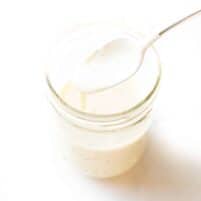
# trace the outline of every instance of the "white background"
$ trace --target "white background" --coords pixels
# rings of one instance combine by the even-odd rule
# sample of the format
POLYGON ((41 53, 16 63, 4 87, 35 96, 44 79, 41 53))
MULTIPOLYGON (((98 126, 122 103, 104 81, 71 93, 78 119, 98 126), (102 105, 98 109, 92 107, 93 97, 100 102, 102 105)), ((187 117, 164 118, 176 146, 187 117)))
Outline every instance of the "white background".
POLYGON ((0 0, 0 121, 0 200, 30 201, 43 200, 54 201, 58 200, 79 201, 131 201, 135 200, 142 201, 190 201, 201 201, 201 195, 201 16, 175 30, 157 42, 156 46, 160 54, 163 67, 163 78, 161 87, 154 111, 154 121, 150 133, 150 144, 145 156, 138 166, 127 174, 116 179, 100 181, 87 178, 75 170, 69 161, 63 161, 56 150, 53 136, 58 132, 54 119, 52 110, 45 98, 43 70, 46 55, 52 45, 63 36, 70 25, 101 20, 114 20, 132 24, 139 30, 146 32, 176 19, 197 9, 201 9, 201 0, 174 0, 164 1, 154 0, 150 1, 142 0, 138 1, 130 0, 98 0, 66 0, 62 1, 40 0, 31 1, 27 0, 0 0))

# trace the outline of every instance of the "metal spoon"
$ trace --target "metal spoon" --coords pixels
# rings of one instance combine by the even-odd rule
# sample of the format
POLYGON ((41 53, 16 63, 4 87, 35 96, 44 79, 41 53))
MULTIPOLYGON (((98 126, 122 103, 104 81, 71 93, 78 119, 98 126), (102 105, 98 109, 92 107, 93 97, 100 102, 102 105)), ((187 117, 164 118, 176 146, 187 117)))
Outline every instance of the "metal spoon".
MULTIPOLYGON (((104 83, 102 83, 98 85, 94 85, 94 81, 93 79, 91 84, 89 76, 86 76, 87 84, 83 82, 81 84, 80 79, 76 79, 74 83, 76 84, 77 80, 79 80, 80 89, 87 93, 94 93, 103 91, 111 88, 118 85, 134 76, 137 73, 141 66, 143 62, 144 56, 148 48, 153 45, 154 42, 156 41, 169 31, 186 21, 193 17, 199 15, 197 14, 201 14, 201 9, 177 21, 159 32, 155 34, 151 35, 147 38, 145 38, 142 42, 138 43, 137 44, 136 49, 135 60, 136 60, 135 64, 131 70, 125 74, 124 75, 120 75, 119 79, 104 79, 104 83)), ((123 34, 115 35, 105 40, 104 42, 91 52, 90 53, 89 52, 86 60, 88 60, 101 49, 101 48, 110 43, 123 38, 128 39, 134 40, 133 36, 128 34, 123 34)), ((82 78, 83 79, 84 79, 84 75, 87 75, 88 71, 84 72, 86 71, 82 68, 81 71, 78 70, 77 74, 81 74, 82 78)), ((93 75, 90 76, 93 77, 93 75)))

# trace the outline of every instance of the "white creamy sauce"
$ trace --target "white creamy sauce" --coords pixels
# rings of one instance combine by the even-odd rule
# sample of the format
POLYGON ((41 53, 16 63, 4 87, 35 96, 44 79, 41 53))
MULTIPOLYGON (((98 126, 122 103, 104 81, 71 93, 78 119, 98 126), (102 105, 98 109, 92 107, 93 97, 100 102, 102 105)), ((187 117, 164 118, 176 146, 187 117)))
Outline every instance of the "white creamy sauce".
POLYGON ((87 92, 91 92, 106 88, 109 86, 112 86, 124 80, 131 75, 135 71, 139 64, 139 52, 133 37, 133 39, 129 39, 132 37, 127 37, 122 35, 118 38, 114 38, 107 42, 103 41, 102 47, 96 47, 96 43, 87 56, 86 57, 83 62, 78 65, 73 77, 72 78, 72 83, 77 86, 80 90, 87 92))
MULTIPOLYGON (((115 40, 103 46, 98 51, 90 51, 92 50, 97 50, 95 44, 98 44, 97 41, 81 56, 85 55, 84 59, 82 58, 83 63, 77 66, 78 70, 72 70, 77 65, 78 61, 82 61, 79 57, 73 62, 70 57, 69 63, 66 63, 66 68, 63 73, 64 78, 60 88, 62 98, 70 105, 79 110, 90 113, 97 114, 112 114, 121 112, 129 109, 142 100, 146 96, 148 91, 150 91, 155 81, 153 68, 146 67, 156 65, 155 56, 152 50, 148 50, 147 53, 146 58, 142 65, 142 69, 132 78, 112 88, 98 92, 94 92, 88 93, 87 89, 94 89, 98 88, 111 80, 111 83, 115 83, 116 80, 119 80, 126 75, 129 71, 132 72, 135 67, 135 54, 136 46, 133 40, 123 38, 121 39, 115 40), (73 79, 67 78, 69 75, 73 75, 73 79), (70 68, 69 72, 65 72, 65 70, 70 68)), ((80 48, 83 49, 82 45, 88 45, 80 43, 80 48)), ((68 60, 68 56, 66 56, 66 60, 68 60)), ((79 48, 76 49, 79 53, 79 48)), ((77 54, 81 55, 81 53, 77 54)))
MULTIPOLYGON (((52 65, 57 65, 57 68, 52 76, 59 77, 58 81, 54 86, 60 90, 60 95, 64 101, 72 107, 83 112, 108 115, 125 111, 129 109, 144 99, 155 83, 155 74, 158 69, 152 66, 157 66, 156 57, 152 49, 148 51, 139 74, 120 85, 102 92, 92 93, 87 93, 84 89, 89 88, 92 82, 94 88, 102 86, 105 81, 118 79, 135 65, 135 43, 131 40, 124 38, 115 40, 94 51, 99 43, 100 47, 103 42, 98 43, 98 41, 107 38, 109 33, 114 34, 114 29, 108 28, 105 35, 104 28, 92 30, 90 32, 84 32, 70 40, 66 40, 59 48, 54 55, 52 65), (83 72, 88 74, 82 77, 82 68, 86 68, 83 72)), ((92 132, 79 128, 79 129, 69 125, 68 130, 72 139, 73 151, 74 157, 78 164, 90 175, 98 177, 110 177, 120 174, 130 168, 139 158, 143 152, 145 147, 145 133, 150 123, 149 118, 134 128, 130 128, 112 132, 107 132, 103 134, 92 132)), ((117 29, 119 34, 122 30, 117 29)), ((67 141, 63 140, 64 146, 67 141)))

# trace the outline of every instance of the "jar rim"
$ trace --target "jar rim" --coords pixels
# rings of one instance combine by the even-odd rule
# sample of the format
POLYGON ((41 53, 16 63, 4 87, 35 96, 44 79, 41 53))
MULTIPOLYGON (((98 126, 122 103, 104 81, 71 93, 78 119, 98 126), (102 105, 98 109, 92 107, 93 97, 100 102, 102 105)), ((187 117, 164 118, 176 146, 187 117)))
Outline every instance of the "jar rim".
POLYGON ((153 97, 157 90, 158 89, 161 78, 161 73, 162 75, 161 68, 161 64, 159 55, 154 46, 151 46, 152 49, 157 58, 158 68, 158 74, 156 78, 156 81, 152 88, 147 94, 145 97, 132 107, 128 109, 121 112, 114 113, 110 114, 96 114, 82 111, 75 108, 70 105, 64 101, 60 95, 58 94, 56 90, 51 83, 51 81, 48 75, 48 73, 45 73, 45 77, 47 85, 49 90, 53 96, 57 103, 59 103, 68 114, 74 116, 83 120, 94 121, 103 121, 105 122, 111 120, 116 120, 120 119, 126 115, 127 115, 137 110, 143 106, 145 104, 153 97))

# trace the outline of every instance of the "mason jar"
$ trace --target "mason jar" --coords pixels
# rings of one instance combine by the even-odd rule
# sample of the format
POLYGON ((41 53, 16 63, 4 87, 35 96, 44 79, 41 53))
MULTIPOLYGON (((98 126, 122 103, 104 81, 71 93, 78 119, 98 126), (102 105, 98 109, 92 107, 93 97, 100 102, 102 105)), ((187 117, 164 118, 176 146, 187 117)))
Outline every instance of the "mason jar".
MULTIPOLYGON (((64 156, 70 154, 73 162, 86 174, 93 177, 102 178, 106 178, 119 175, 127 171, 137 163, 144 153, 147 144, 148 130, 152 121, 152 108, 159 87, 161 76, 161 69, 159 57, 154 47, 150 47, 145 57, 142 65, 138 73, 133 77, 117 86, 106 91, 107 94, 96 94, 96 100, 101 99, 101 101, 92 101, 93 107, 96 107, 96 103, 99 104, 102 112, 82 110, 74 105, 74 102, 70 103, 62 96, 61 89, 65 81, 64 74, 69 72, 65 69, 60 69, 56 66, 47 70, 46 75, 48 98, 58 115, 58 119, 62 125, 62 129, 61 133, 55 133, 59 136, 60 148, 64 156), (129 101, 129 106, 122 110, 118 109, 120 105, 128 99, 130 92, 138 95, 135 101, 129 101), (110 108, 116 108, 111 112, 107 112, 110 108), (121 93, 114 93, 114 90, 118 92, 121 88, 121 93)), ((142 41, 143 37, 140 33, 133 32, 133 36, 142 41)))

